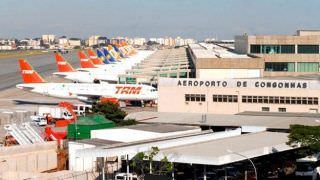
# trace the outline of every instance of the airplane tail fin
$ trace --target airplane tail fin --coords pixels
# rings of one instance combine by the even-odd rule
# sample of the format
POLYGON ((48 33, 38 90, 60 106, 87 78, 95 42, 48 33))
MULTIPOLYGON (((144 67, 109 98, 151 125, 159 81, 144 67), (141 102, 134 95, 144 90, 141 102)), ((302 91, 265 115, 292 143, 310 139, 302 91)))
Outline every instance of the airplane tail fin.
POLYGON ((88 53, 90 59, 92 60, 93 64, 98 65, 104 64, 103 63, 103 61, 99 58, 98 57, 94 52, 92 49, 87 49, 87 53, 88 53))
POLYGON ((58 71, 59 72, 74 72, 75 70, 69 63, 65 61, 65 60, 60 53, 56 53, 55 55, 58 71))
POLYGON ((107 60, 111 62, 117 62, 112 56, 109 51, 105 48, 101 48, 103 49, 103 53, 104 53, 107 60))
POLYGON ((116 45, 112 46, 114 47, 115 51, 119 54, 120 58, 125 58, 125 57, 118 47, 116 45))
POLYGON ((27 61, 23 59, 19 59, 19 63, 22 77, 24 83, 43 83, 45 82, 43 78, 39 75, 27 61))
POLYGON ((102 59, 103 63, 108 64, 110 64, 110 62, 106 57, 104 53, 99 49, 97 49, 97 54, 100 59, 102 59))
POLYGON ((80 60, 80 64, 82 68, 96 68, 95 66, 90 59, 87 59, 89 58, 85 55, 83 51, 79 51, 78 54, 78 56, 80 60))

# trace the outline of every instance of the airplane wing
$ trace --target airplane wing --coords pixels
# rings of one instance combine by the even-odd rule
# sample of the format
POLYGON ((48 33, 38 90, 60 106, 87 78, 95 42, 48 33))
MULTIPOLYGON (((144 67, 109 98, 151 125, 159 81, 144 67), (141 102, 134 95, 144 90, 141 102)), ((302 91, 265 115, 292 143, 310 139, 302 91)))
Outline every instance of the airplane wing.
POLYGON ((79 100, 89 102, 87 101, 92 102, 99 100, 101 97, 110 97, 110 98, 113 96, 107 96, 103 95, 105 96, 100 95, 84 94, 77 94, 77 97, 79 100))

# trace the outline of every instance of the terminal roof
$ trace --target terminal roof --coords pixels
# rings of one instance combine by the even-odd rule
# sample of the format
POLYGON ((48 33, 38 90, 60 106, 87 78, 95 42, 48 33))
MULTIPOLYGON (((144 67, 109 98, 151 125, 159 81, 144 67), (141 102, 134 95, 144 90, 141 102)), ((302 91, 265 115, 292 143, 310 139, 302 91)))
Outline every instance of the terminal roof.
POLYGON ((252 158, 274 153, 289 150, 293 148, 287 145, 286 145, 288 133, 266 132, 260 132, 258 133, 253 133, 230 137, 214 140, 198 143, 164 149, 161 150, 161 155, 155 159, 160 160, 165 155, 168 157, 169 161, 173 162, 198 164, 217 165, 222 165, 243 160, 245 160, 244 155, 248 158, 252 158), (243 155, 243 156, 236 155, 237 153, 243 155))
POLYGON ((249 58, 251 57, 245 54, 240 54, 236 53, 231 49, 233 48, 228 48, 214 44, 204 43, 200 43, 198 44, 190 44, 189 47, 193 53, 196 59, 201 58, 249 58))
POLYGON ((130 129, 146 131, 160 133, 165 133, 181 131, 186 131, 191 130, 198 129, 198 127, 190 126, 183 126, 171 124, 137 124, 139 125, 128 126, 124 127, 130 129))
POLYGON ((145 123, 155 123, 176 124, 185 125, 208 126, 238 127, 245 126, 255 126, 264 127, 268 129, 289 129, 291 124, 298 124, 312 126, 320 126, 320 117, 317 115, 309 113, 303 114, 299 114, 279 113, 259 114, 258 112, 252 113, 247 112, 243 114, 234 115, 222 114, 206 114, 206 120, 203 119, 203 114, 197 113, 182 113, 160 112, 138 112, 129 114, 126 118, 136 119, 138 121, 145 123))

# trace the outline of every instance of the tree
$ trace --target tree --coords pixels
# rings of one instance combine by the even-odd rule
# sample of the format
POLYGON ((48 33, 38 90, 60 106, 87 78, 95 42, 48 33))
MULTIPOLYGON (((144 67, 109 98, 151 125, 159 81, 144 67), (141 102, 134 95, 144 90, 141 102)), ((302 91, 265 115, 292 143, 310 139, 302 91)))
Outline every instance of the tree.
POLYGON ((105 115, 106 118, 113 121, 123 120, 127 113, 119 108, 118 105, 112 102, 106 102, 104 103, 98 103, 94 105, 93 104, 92 111, 94 113, 96 113, 105 115))
POLYGON ((289 141, 288 140, 287 144, 293 147, 300 147, 298 146, 304 147, 313 152, 319 152, 320 150, 320 126, 313 126, 295 125, 290 125, 290 132, 289 137, 288 135, 289 141))
POLYGON ((171 162, 170 163, 168 159, 165 155, 159 162, 154 162, 154 158, 159 152, 160 151, 158 147, 152 147, 150 151, 145 153, 146 152, 140 152, 135 155, 132 159, 132 161, 131 165, 133 169, 138 175, 143 177, 144 175, 148 173, 158 175, 169 175, 173 170, 173 166, 171 162))
POLYGON ((114 122, 119 126, 135 125, 136 123, 137 122, 133 119, 127 120, 123 120, 127 114, 127 113, 120 108, 119 108, 118 104, 116 104, 112 102, 103 102, 105 103, 100 103, 94 104, 92 108, 92 112, 95 114, 101 114, 105 116, 108 119, 114 122))

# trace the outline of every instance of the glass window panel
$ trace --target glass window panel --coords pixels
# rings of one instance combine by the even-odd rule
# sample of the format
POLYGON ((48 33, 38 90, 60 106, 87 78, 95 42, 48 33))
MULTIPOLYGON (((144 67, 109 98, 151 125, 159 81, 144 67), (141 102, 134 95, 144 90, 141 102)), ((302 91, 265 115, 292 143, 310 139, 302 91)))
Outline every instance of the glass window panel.
POLYGON ((280 53, 280 45, 261 45, 262 53, 265 54, 275 54, 280 53))
POLYGON ((269 96, 269 103, 274 103, 274 97, 273 96, 269 96))
POLYGON ((302 100, 301 97, 297 97, 296 100, 297 98, 297 104, 301 104, 302 100))
POLYGON ((187 94, 185 96, 185 101, 190 101, 190 96, 191 95, 187 94))
POLYGON ((250 48, 250 53, 260 54, 261 52, 261 45, 251 45, 250 48))
POLYGON ((247 96, 242 96, 242 102, 246 103, 247 101, 247 96))
POLYGON ((278 108, 278 111, 281 112, 286 112, 286 108, 278 108))
POLYGON ((196 96, 196 101, 199 102, 200 102, 200 95, 198 93, 196 96))
POLYGON ((257 96, 253 96, 253 103, 257 103, 258 96, 257 98, 257 96))
POLYGON ((302 99, 302 104, 307 104, 307 99, 308 98, 304 97, 302 99))
POLYGON ((298 62, 297 65, 297 71, 300 72, 319 72, 319 63, 317 62, 298 62))
POLYGON ((284 54, 294 54, 295 52, 295 45, 281 45, 281 53, 284 54))
POLYGON ((238 96, 234 95, 233 96, 233 102, 238 102, 238 96))
POLYGON ((217 102, 218 100, 218 96, 217 95, 213 95, 213 102, 217 102))
POLYGON ((265 71, 279 71, 294 72, 295 70, 295 63, 293 62, 266 62, 265 65, 265 71))
POLYGON ((290 104, 290 97, 285 97, 285 102, 286 104, 290 104))
POLYGON ((313 98, 312 97, 308 97, 308 104, 313 104, 313 98))
POLYGON ((205 95, 203 94, 201 94, 201 100, 202 102, 206 101, 205 95))
POLYGON ((191 99, 190 97, 191 101, 195 101, 195 95, 193 94, 191 94, 191 99))
POLYGON ((298 45, 298 53, 305 54, 319 54, 319 45, 298 45))
POLYGON ((312 104, 318 105, 318 99, 319 98, 315 97, 313 102, 315 102, 312 104))
POLYGON ((228 98, 227 100, 228 95, 223 95, 223 102, 228 102, 228 98))

